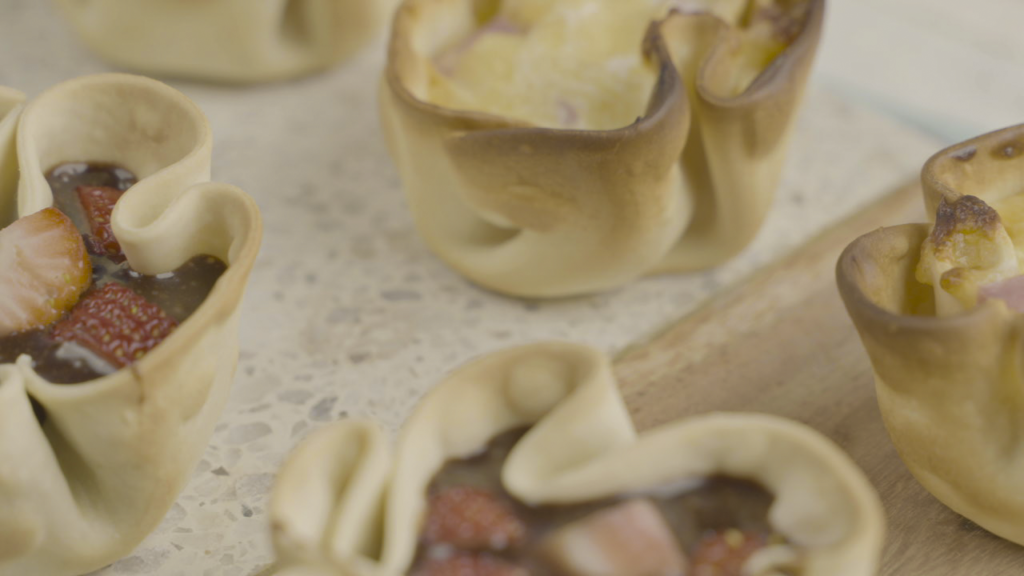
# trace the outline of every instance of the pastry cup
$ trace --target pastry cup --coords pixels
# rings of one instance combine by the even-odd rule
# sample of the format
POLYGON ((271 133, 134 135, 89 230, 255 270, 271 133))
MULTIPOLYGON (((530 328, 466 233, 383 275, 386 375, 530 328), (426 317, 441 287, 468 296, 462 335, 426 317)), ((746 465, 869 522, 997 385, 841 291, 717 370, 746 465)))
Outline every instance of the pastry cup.
POLYGON ((17 154, 11 175, 11 163, 0 163, 0 204, 15 204, 17 215, 26 215, 51 205, 52 195, 43 171, 63 161, 114 162, 134 172, 140 179, 119 201, 112 215, 113 228, 133 269, 149 274, 171 271, 195 255, 211 254, 229 264, 202 305, 163 342, 132 365, 107 376, 79 384, 53 384, 40 377, 25 354, 13 364, 0 365, 0 576, 64 576, 84 573, 103 566, 130 552, 161 520, 189 478, 208 441, 227 398, 237 361, 238 308, 261 238, 261 217, 253 200, 234 186, 210 182, 211 136, 204 114, 186 96, 156 81, 128 75, 110 74, 78 78, 54 87, 0 121, 0 162, 17 154), (45 423, 40 425, 30 404, 31 397, 47 411, 45 423))
POLYGON ((638 435, 622 400, 608 358, 592 348, 564 343, 542 343, 502 351, 477 360, 453 373, 421 402, 402 430, 393 455, 383 433, 372 423, 345 420, 314 433, 295 450, 280 471, 271 499, 272 534, 283 574, 403 575, 412 562, 426 508, 426 487, 445 461, 472 456, 501 432, 528 426, 529 430, 513 449, 502 470, 502 483, 513 496, 530 505, 580 503, 617 495, 671 490, 716 473, 759 481, 777 497, 768 515, 773 526, 806 552, 803 576, 864 576, 876 573, 884 532, 884 517, 879 498, 864 475, 840 449, 809 427, 778 417, 760 414, 711 414, 681 420, 638 435))
MULTIPOLYGON (((675 12, 650 25, 643 47, 644 60, 657 77, 644 114, 631 125, 610 131, 543 128, 496 115, 440 107, 426 100, 427 83, 437 73, 431 59, 437 49, 477 27, 473 0, 406 0, 395 14, 381 98, 382 123, 420 234, 439 257, 476 283, 496 291, 519 296, 552 297, 594 292, 615 287, 645 274, 695 270, 720 264, 743 249, 755 236, 771 204, 781 174, 788 138, 821 32, 825 0, 809 0, 805 24, 787 48, 737 94, 736 78, 743 63, 736 27, 721 15, 675 12)), ((720 10, 739 14, 744 3, 732 2, 720 10)))
MULTIPOLYGON (((881 413, 891 438, 908 469, 927 490, 953 510, 1003 538, 1024 545, 1024 498, 1018 489, 1024 473, 1019 434, 1023 401, 1020 391, 1022 317, 999 300, 990 299, 959 315, 936 317, 933 290, 914 279, 922 244, 930 232, 930 224, 910 224, 877 230, 854 241, 841 256, 837 270, 839 290, 871 360, 881 413)), ((974 195, 989 203, 1021 192, 1021 175, 1024 170, 1024 129, 1022 125, 987 134, 939 152, 928 161, 922 172, 925 203, 932 218, 942 198, 952 201, 962 195, 974 195)))
POLYGON ((362 46, 381 28, 393 9, 396 0, 158 0, 56 0, 61 9, 86 44, 101 57, 118 66, 145 73, 232 83, 266 82, 296 77, 329 68, 362 46))

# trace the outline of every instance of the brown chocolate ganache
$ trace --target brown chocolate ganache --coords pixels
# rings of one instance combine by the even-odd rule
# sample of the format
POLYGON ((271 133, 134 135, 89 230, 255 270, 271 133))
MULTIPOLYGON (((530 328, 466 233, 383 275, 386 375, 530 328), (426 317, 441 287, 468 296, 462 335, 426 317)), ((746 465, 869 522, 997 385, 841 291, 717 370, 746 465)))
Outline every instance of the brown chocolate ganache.
MULTIPOLYGON (((547 538, 565 526, 636 498, 628 496, 583 504, 533 507, 520 503, 503 488, 500 477, 502 466, 513 446, 525 433, 523 429, 498 435, 479 456, 447 462, 429 485, 427 496, 430 502, 410 576, 441 576, 471 574, 475 576, 565 576, 543 552, 547 538), (496 546, 490 546, 471 534, 486 524, 503 533, 496 546), (459 499, 458 503, 473 510, 457 524, 444 517, 449 511, 439 509, 459 499), (450 533, 447 541, 437 535, 446 530, 450 533), (454 495, 445 505, 437 503, 454 495)), ((774 497, 760 485, 752 481, 713 475, 694 487, 670 496, 655 494, 642 498, 653 503, 674 535, 686 563, 681 573, 691 576, 739 576, 742 564, 752 553, 766 545, 784 543, 784 538, 773 530, 768 520, 768 513, 774 497)))
MULTIPOLYGON (((196 256, 172 272, 151 276, 142 275, 129 267, 107 227, 107 238, 93 230, 94 224, 80 197, 80 189, 105 188, 123 192, 136 183, 138 179, 130 172, 114 165, 95 163, 65 163, 54 168, 45 176, 53 192, 54 207, 68 216, 83 235, 93 268, 91 284, 83 295, 82 300, 109 283, 117 283, 131 290, 159 308, 176 323, 184 321, 199 307, 227 266, 214 256, 196 256)), ((119 367, 73 342, 61 342, 53 337, 52 325, 0 337, 0 364, 14 362, 22 353, 32 356, 36 373, 52 383, 67 384, 82 383, 115 372, 119 367)))

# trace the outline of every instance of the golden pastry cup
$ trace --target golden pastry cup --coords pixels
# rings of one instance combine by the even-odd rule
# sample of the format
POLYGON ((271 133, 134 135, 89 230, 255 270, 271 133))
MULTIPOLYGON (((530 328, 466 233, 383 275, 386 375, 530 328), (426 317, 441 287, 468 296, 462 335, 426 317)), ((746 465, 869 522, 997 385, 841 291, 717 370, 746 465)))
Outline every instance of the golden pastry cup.
POLYGON ((277 81, 310 74, 332 67, 364 45, 383 28, 397 0, 56 0, 61 11, 87 46, 104 59, 121 68, 153 75, 189 78, 228 83, 247 83, 277 81))
MULTIPOLYGON (((476 283, 496 291, 516 296, 557 297, 611 289, 645 274, 696 270, 718 265, 741 251, 757 235, 779 183, 789 137, 821 32, 825 1, 809 0, 805 23, 791 44, 738 93, 734 93, 740 53, 737 32, 734 25, 712 14, 674 12, 649 26, 642 53, 658 76, 645 113, 634 124, 615 130, 547 129, 496 115, 440 107, 426 100, 426 84, 432 72, 432 53, 452 39, 464 36, 477 25, 473 0, 407 0, 399 7, 393 24, 380 102, 384 130, 418 229, 428 246, 445 262, 476 283)), ((730 2, 737 14, 745 3, 730 2)))
MULTIPOLYGON (((1024 461, 1019 457, 1022 396, 1020 339, 1024 325, 1021 315, 1008 309, 1002 300, 986 300, 965 313, 937 318, 932 287, 919 283, 914 276, 923 243, 930 233, 930 224, 910 224, 876 230, 857 239, 843 252, 837 267, 838 288, 873 365, 879 409, 891 438, 908 469, 926 489, 947 506, 995 534, 1024 545, 1024 495, 1020 494, 1018 482, 1024 477, 1024 461)), ((932 219, 941 200, 954 201, 962 195, 974 195, 989 203, 1024 191, 1024 124, 990 133, 940 151, 925 164, 922 173, 925 204, 932 219)))
POLYGON ((864 475, 842 450, 808 426, 766 414, 718 413, 683 419, 639 435, 620 396, 608 357, 589 347, 562 343, 541 343, 495 352, 458 369, 423 399, 402 429, 394 453, 380 428, 366 421, 342 421, 315 432, 295 449, 280 471, 271 499, 272 534, 282 575, 314 574, 396 576, 406 574, 413 560, 426 507, 426 488, 445 461, 478 454, 492 438, 508 430, 530 427, 503 465, 502 482, 511 495, 529 505, 556 505, 593 501, 617 495, 664 491, 720 473, 758 481, 777 496, 768 514, 771 525, 805 553, 802 576, 866 576, 876 574, 884 533, 884 515, 879 498, 864 475))
POLYGON ((81 384, 53 384, 37 375, 27 354, 12 364, 0 365, 0 576, 68 576, 90 572, 126 555, 159 523, 191 476, 226 402, 237 362, 239 305, 259 247, 262 227, 255 201, 235 186, 210 182, 211 133, 200 109, 182 94, 159 82, 136 76, 107 74, 78 78, 53 87, 22 107, 20 94, 2 88, 0 94, 0 226, 52 205, 53 198, 44 173, 57 163, 73 161, 115 163, 134 172, 140 180, 121 197, 111 217, 113 228, 133 269, 148 274, 168 273, 198 254, 214 255, 229 265, 200 307, 163 342, 129 367, 81 384), (45 424, 39 423, 30 404, 30 396, 46 410, 45 424))

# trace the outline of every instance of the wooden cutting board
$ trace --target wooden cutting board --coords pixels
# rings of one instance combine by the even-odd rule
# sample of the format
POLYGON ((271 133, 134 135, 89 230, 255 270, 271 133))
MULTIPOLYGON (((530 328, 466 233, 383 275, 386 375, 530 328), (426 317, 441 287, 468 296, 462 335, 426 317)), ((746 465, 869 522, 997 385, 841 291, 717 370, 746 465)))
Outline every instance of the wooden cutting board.
POLYGON ((895 191, 796 250, 793 254, 764 269, 649 340, 625 350, 615 362, 627 402, 640 429, 646 429, 682 416, 717 410, 770 412, 809 424, 839 444, 862 467, 882 497, 888 515, 888 533, 881 576, 994 576, 1024 573, 1024 548, 996 537, 945 507, 918 484, 903 464, 888 437, 877 406, 870 363, 837 292, 833 273, 840 253, 855 237, 883 225, 924 220, 920 186, 912 185, 895 191))

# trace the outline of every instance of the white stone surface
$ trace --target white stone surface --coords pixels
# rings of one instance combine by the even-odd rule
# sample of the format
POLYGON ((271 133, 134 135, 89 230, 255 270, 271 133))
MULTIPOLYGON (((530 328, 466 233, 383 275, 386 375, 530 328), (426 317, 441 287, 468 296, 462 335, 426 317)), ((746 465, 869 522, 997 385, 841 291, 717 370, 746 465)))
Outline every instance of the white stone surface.
MULTIPOLYGON (((328 74, 288 84, 245 89, 174 82, 208 113, 215 133, 214 178, 246 188, 261 206, 267 231, 243 310, 240 363, 232 400, 193 479, 160 528, 131 555, 96 575, 243 576, 260 572, 271 560, 266 521, 267 497, 276 468, 292 446, 314 428, 342 417, 373 417, 394 430, 418 398, 447 371, 471 357, 497 348, 542 339, 567 339, 591 344, 613 352, 692 310, 711 294, 785 253, 862 204, 913 178, 936 144, 932 140, 814 89, 801 116, 786 175, 772 214, 755 244, 730 264, 707 273, 646 279, 606 295, 547 302, 521 301, 498 296, 471 286, 430 254, 416 236, 377 125, 375 98, 383 51, 379 42, 347 65, 328 74)), ((68 77, 108 70, 105 65, 84 52, 46 1, 4 0, 0 7, 0 82, 33 94, 68 77)))
POLYGON ((1024 35, 1020 32, 1024 18, 1024 2, 1015 0, 830 0, 823 47, 820 55, 817 82, 841 93, 848 98, 859 100, 938 136, 946 142, 951 143, 1024 121, 1024 35))

